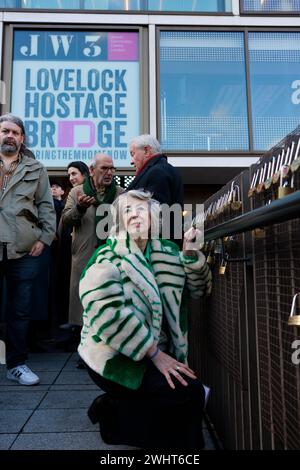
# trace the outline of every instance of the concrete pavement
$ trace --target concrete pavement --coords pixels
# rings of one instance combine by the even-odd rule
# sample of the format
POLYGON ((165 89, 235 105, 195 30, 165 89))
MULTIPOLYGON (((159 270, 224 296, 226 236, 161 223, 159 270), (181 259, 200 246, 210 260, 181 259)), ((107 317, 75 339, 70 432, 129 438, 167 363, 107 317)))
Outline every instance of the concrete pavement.
MULTIPOLYGON (((97 425, 92 424, 87 415, 87 410, 93 399, 99 395, 99 389, 91 380, 86 370, 76 369, 76 363, 78 358, 77 353, 55 351, 43 353, 31 353, 27 363, 39 376, 41 380, 39 385, 28 387, 6 379, 6 367, 0 364, 0 450, 123 450, 133 450, 133 447, 122 445, 107 445, 102 441, 97 425)), ((206 443, 206 449, 216 449, 204 424, 204 432, 206 443)))

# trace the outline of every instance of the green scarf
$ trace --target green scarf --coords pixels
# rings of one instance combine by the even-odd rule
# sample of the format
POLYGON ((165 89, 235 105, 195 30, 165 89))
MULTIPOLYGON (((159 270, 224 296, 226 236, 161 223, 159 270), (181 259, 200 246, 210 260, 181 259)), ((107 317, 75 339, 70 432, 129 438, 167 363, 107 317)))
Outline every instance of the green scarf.
MULTIPOLYGON (((83 192, 88 196, 94 197, 96 202, 95 203, 96 209, 100 205, 104 203, 111 204, 115 200, 117 191, 117 185, 113 179, 110 186, 105 189, 103 200, 99 198, 102 196, 99 196, 93 182, 92 178, 90 177, 84 179, 83 186, 83 192)), ((102 216, 96 215, 95 222, 95 228, 97 225, 105 216, 105 215, 102 216)), ((97 237, 98 242, 98 246, 105 244, 106 239, 100 239, 97 237)))

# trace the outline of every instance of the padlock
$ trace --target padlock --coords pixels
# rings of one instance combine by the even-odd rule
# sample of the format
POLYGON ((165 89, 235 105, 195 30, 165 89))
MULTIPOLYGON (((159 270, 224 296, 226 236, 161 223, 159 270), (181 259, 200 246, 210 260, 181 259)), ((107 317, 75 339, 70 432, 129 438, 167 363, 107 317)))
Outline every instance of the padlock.
POLYGON ((290 194, 294 192, 294 188, 292 188, 289 186, 281 186, 279 187, 278 188, 278 199, 281 199, 290 194))
POLYGON ((273 182, 272 180, 272 176, 274 172, 275 164, 275 158, 273 155, 272 160, 270 160, 268 166, 267 177, 265 181, 264 182, 264 187, 266 190, 270 188, 273 182))
POLYGON ((288 181, 284 182, 283 181, 284 176, 281 173, 280 181, 280 185, 278 188, 278 199, 281 199, 290 194, 294 192, 294 174, 292 174, 291 180, 289 185, 288 181))
POLYGON ((300 156, 298 156, 300 151, 300 137, 299 137, 295 154, 294 158, 291 164, 291 171, 293 172, 297 171, 300 166, 300 156))
POLYGON ((226 270, 227 265, 227 261, 223 259, 222 259, 221 263, 219 267, 219 273, 220 275, 224 275, 226 270))
POLYGON ((224 240, 224 245, 226 253, 230 253, 234 252, 237 248, 238 246, 238 242, 236 237, 232 236, 226 236, 228 237, 224 237, 223 242, 224 240))
POLYGON ((261 228, 256 228, 252 230, 252 237, 255 239, 264 239, 266 237, 266 233, 265 229, 261 228))
POLYGON ((281 173, 281 168, 284 163, 285 150, 284 148, 279 156, 279 154, 277 155, 275 169, 272 178, 273 184, 276 184, 278 181, 280 177, 281 173))
POLYGON ((214 253, 215 241, 213 241, 210 244, 209 248, 208 246, 208 253, 207 260, 206 260, 208 264, 213 265, 215 261, 214 253))
POLYGON ((253 197, 254 193, 255 195, 256 189, 255 187, 251 187, 248 191, 248 198, 253 197))
POLYGON ((257 169, 253 174, 253 175, 249 190, 248 191, 248 196, 249 198, 253 196, 256 191, 256 183, 258 179, 259 171, 259 169, 257 169))
POLYGON ((300 166, 300 157, 299 157, 293 161, 291 165, 291 170, 293 173, 297 171, 300 166))
POLYGON ((207 257, 207 260, 206 260, 208 264, 213 265, 215 261, 215 260, 214 256, 212 252, 210 252, 207 257))
POLYGON ((265 186, 264 182, 260 182, 262 183, 259 183, 256 189, 256 192, 259 194, 263 192, 265 188, 265 186))
POLYGON ((232 196, 230 204, 231 209, 234 211, 240 210, 242 206, 242 202, 240 196, 240 189, 238 185, 235 185, 233 189, 232 196))
MULTIPOLYGON (((291 326, 296 326, 300 327, 300 314, 295 314, 296 306, 296 300, 300 293, 298 293, 294 295, 292 303, 290 315, 288 321, 288 325, 291 326)), ((299 305, 299 300, 298 303, 299 305)), ((299 306, 298 307, 299 309, 299 306)))

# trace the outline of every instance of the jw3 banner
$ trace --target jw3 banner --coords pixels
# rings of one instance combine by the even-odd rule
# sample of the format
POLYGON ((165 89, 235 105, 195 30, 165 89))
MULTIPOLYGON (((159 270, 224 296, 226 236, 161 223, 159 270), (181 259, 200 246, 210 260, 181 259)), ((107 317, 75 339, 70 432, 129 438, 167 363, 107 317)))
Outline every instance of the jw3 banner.
POLYGON ((48 167, 65 167, 71 160, 79 160, 87 162, 98 152, 103 152, 112 156, 116 167, 130 167, 128 143, 131 138, 139 134, 139 36, 137 32, 27 31, 14 32, 12 96, 12 112, 24 119, 27 136, 27 143, 37 158, 48 167))

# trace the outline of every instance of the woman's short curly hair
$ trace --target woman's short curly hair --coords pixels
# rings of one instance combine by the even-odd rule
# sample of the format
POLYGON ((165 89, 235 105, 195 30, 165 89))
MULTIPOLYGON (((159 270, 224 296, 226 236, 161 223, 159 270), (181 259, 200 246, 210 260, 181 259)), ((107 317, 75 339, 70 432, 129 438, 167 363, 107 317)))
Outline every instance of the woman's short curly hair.
POLYGON ((146 201, 148 204, 150 216, 150 221, 151 223, 149 231, 149 238, 159 238, 160 228, 160 206, 159 202, 152 198, 152 193, 143 189, 139 189, 137 190, 132 190, 122 193, 113 203, 111 207, 112 218, 113 220, 112 226, 110 232, 110 236, 119 236, 122 234, 126 233, 123 217, 126 202, 128 201, 128 196, 142 201, 146 201))

